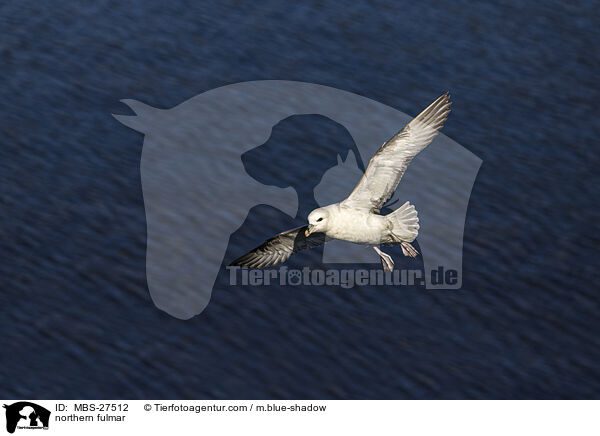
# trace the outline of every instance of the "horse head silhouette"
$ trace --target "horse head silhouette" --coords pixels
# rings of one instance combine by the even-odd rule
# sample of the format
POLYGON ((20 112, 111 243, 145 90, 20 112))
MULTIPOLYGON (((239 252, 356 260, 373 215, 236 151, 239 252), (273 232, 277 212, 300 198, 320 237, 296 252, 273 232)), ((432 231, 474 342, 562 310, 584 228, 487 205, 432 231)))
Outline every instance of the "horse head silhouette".
MULTIPOLYGON (((157 109, 133 100, 121 100, 135 112, 136 116, 114 115, 117 120, 145 135, 141 161, 141 177, 147 223, 147 279, 150 292, 156 306, 177 318, 186 319, 200 313, 207 305, 231 235, 244 221, 250 209, 256 205, 267 204, 293 217, 298 215, 298 190, 303 196, 301 183, 281 177, 282 166, 270 167, 279 174, 269 182, 252 169, 253 159, 250 151, 266 143, 275 125, 293 115, 320 114, 344 126, 356 145, 347 144, 358 163, 368 161, 380 145, 400 129, 411 117, 390 107, 361 96, 325 86, 292 81, 257 81, 238 83, 207 91, 171 109, 157 109)), ((442 264, 460 271, 462 266, 462 237, 469 196, 481 160, 441 133, 429 147, 412 162, 398 190, 397 197, 409 199, 417 207, 422 225, 419 240, 426 270, 431 270, 442 264)), ((355 173, 344 171, 337 184, 347 196, 357 180, 355 173)), ((305 164, 311 187, 318 186, 317 177, 328 171, 320 167, 312 176, 305 164)), ((311 146, 307 152, 319 160, 319 147, 311 146)), ((456 289, 461 287, 460 279, 449 287, 456 289)), ((296 162, 287 159, 287 169, 296 162)), ((327 183, 332 194, 337 188, 327 183)), ((326 159, 343 153, 329 153, 326 159)), ((428 281, 427 288, 435 288, 435 284, 428 281)), ((335 163, 327 162, 328 168, 335 167, 335 163)), ((317 203, 321 189, 317 187, 317 203)))

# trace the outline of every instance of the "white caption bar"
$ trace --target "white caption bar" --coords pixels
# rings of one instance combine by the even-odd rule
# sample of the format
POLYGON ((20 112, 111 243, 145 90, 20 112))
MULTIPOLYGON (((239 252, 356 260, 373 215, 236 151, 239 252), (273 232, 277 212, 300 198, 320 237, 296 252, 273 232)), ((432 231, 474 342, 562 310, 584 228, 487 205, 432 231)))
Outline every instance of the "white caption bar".
POLYGON ((375 435, 478 435, 521 435, 543 434, 547 436, 571 434, 584 435, 600 435, 600 423, 597 418, 600 405, 598 401, 318 401, 203 401, 151 400, 129 401, 84 401, 4 400, 3 427, 12 426, 16 435, 70 435, 143 434, 147 435, 188 434, 300 435, 314 434, 375 435), (44 428, 44 433, 33 433, 32 430, 44 428))

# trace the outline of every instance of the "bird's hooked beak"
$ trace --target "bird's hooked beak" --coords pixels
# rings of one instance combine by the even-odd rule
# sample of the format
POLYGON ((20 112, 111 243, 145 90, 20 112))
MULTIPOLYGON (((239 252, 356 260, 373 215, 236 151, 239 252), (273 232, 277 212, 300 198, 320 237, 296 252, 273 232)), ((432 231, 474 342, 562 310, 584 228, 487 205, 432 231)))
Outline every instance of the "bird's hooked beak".
POLYGON ((308 237, 309 235, 315 231, 315 226, 310 224, 309 224, 306 230, 305 231, 305 236, 308 237))

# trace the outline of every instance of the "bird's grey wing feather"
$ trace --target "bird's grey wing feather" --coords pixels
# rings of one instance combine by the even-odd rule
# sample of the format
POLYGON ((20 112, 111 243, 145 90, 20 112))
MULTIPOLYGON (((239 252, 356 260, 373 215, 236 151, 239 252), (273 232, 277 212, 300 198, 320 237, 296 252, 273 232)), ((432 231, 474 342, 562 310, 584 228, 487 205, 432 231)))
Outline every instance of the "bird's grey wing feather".
POLYGON ((304 226, 283 232, 271 238, 253 250, 237 259, 230 264, 233 266, 243 266, 251 268, 263 268, 273 266, 286 261, 294 253, 307 249, 322 245, 326 240, 325 234, 321 233, 314 233, 306 237, 305 232, 308 226, 304 226))
POLYGON ((411 160, 431 142, 442 127, 450 111, 450 97, 447 92, 436 100, 406 125, 403 129, 382 145, 370 161, 365 173, 353 191, 341 204, 354 208, 363 208, 378 212, 387 200, 391 197, 411 160))

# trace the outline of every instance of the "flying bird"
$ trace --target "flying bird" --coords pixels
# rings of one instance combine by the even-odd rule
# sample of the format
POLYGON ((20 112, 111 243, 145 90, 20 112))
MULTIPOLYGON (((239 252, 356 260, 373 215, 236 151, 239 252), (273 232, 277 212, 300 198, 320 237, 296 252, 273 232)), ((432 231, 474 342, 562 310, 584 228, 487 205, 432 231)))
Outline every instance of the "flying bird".
POLYGON ((419 253, 411 244, 417 237, 419 228, 419 221, 416 208, 407 201, 401 207, 387 215, 380 215, 380 209, 393 194, 412 159, 432 141, 441 129, 450 111, 450 96, 445 92, 390 139, 382 145, 370 161, 360 181, 348 197, 343 201, 315 209, 308 216, 308 225, 285 231, 271 238, 258 247, 232 262, 232 266, 236 265, 252 268, 263 268, 273 266, 286 261, 294 253, 321 245, 331 238, 373 247, 380 257, 384 270, 393 271, 394 262, 390 255, 380 250, 379 245, 400 245, 404 255, 415 258, 419 253))

